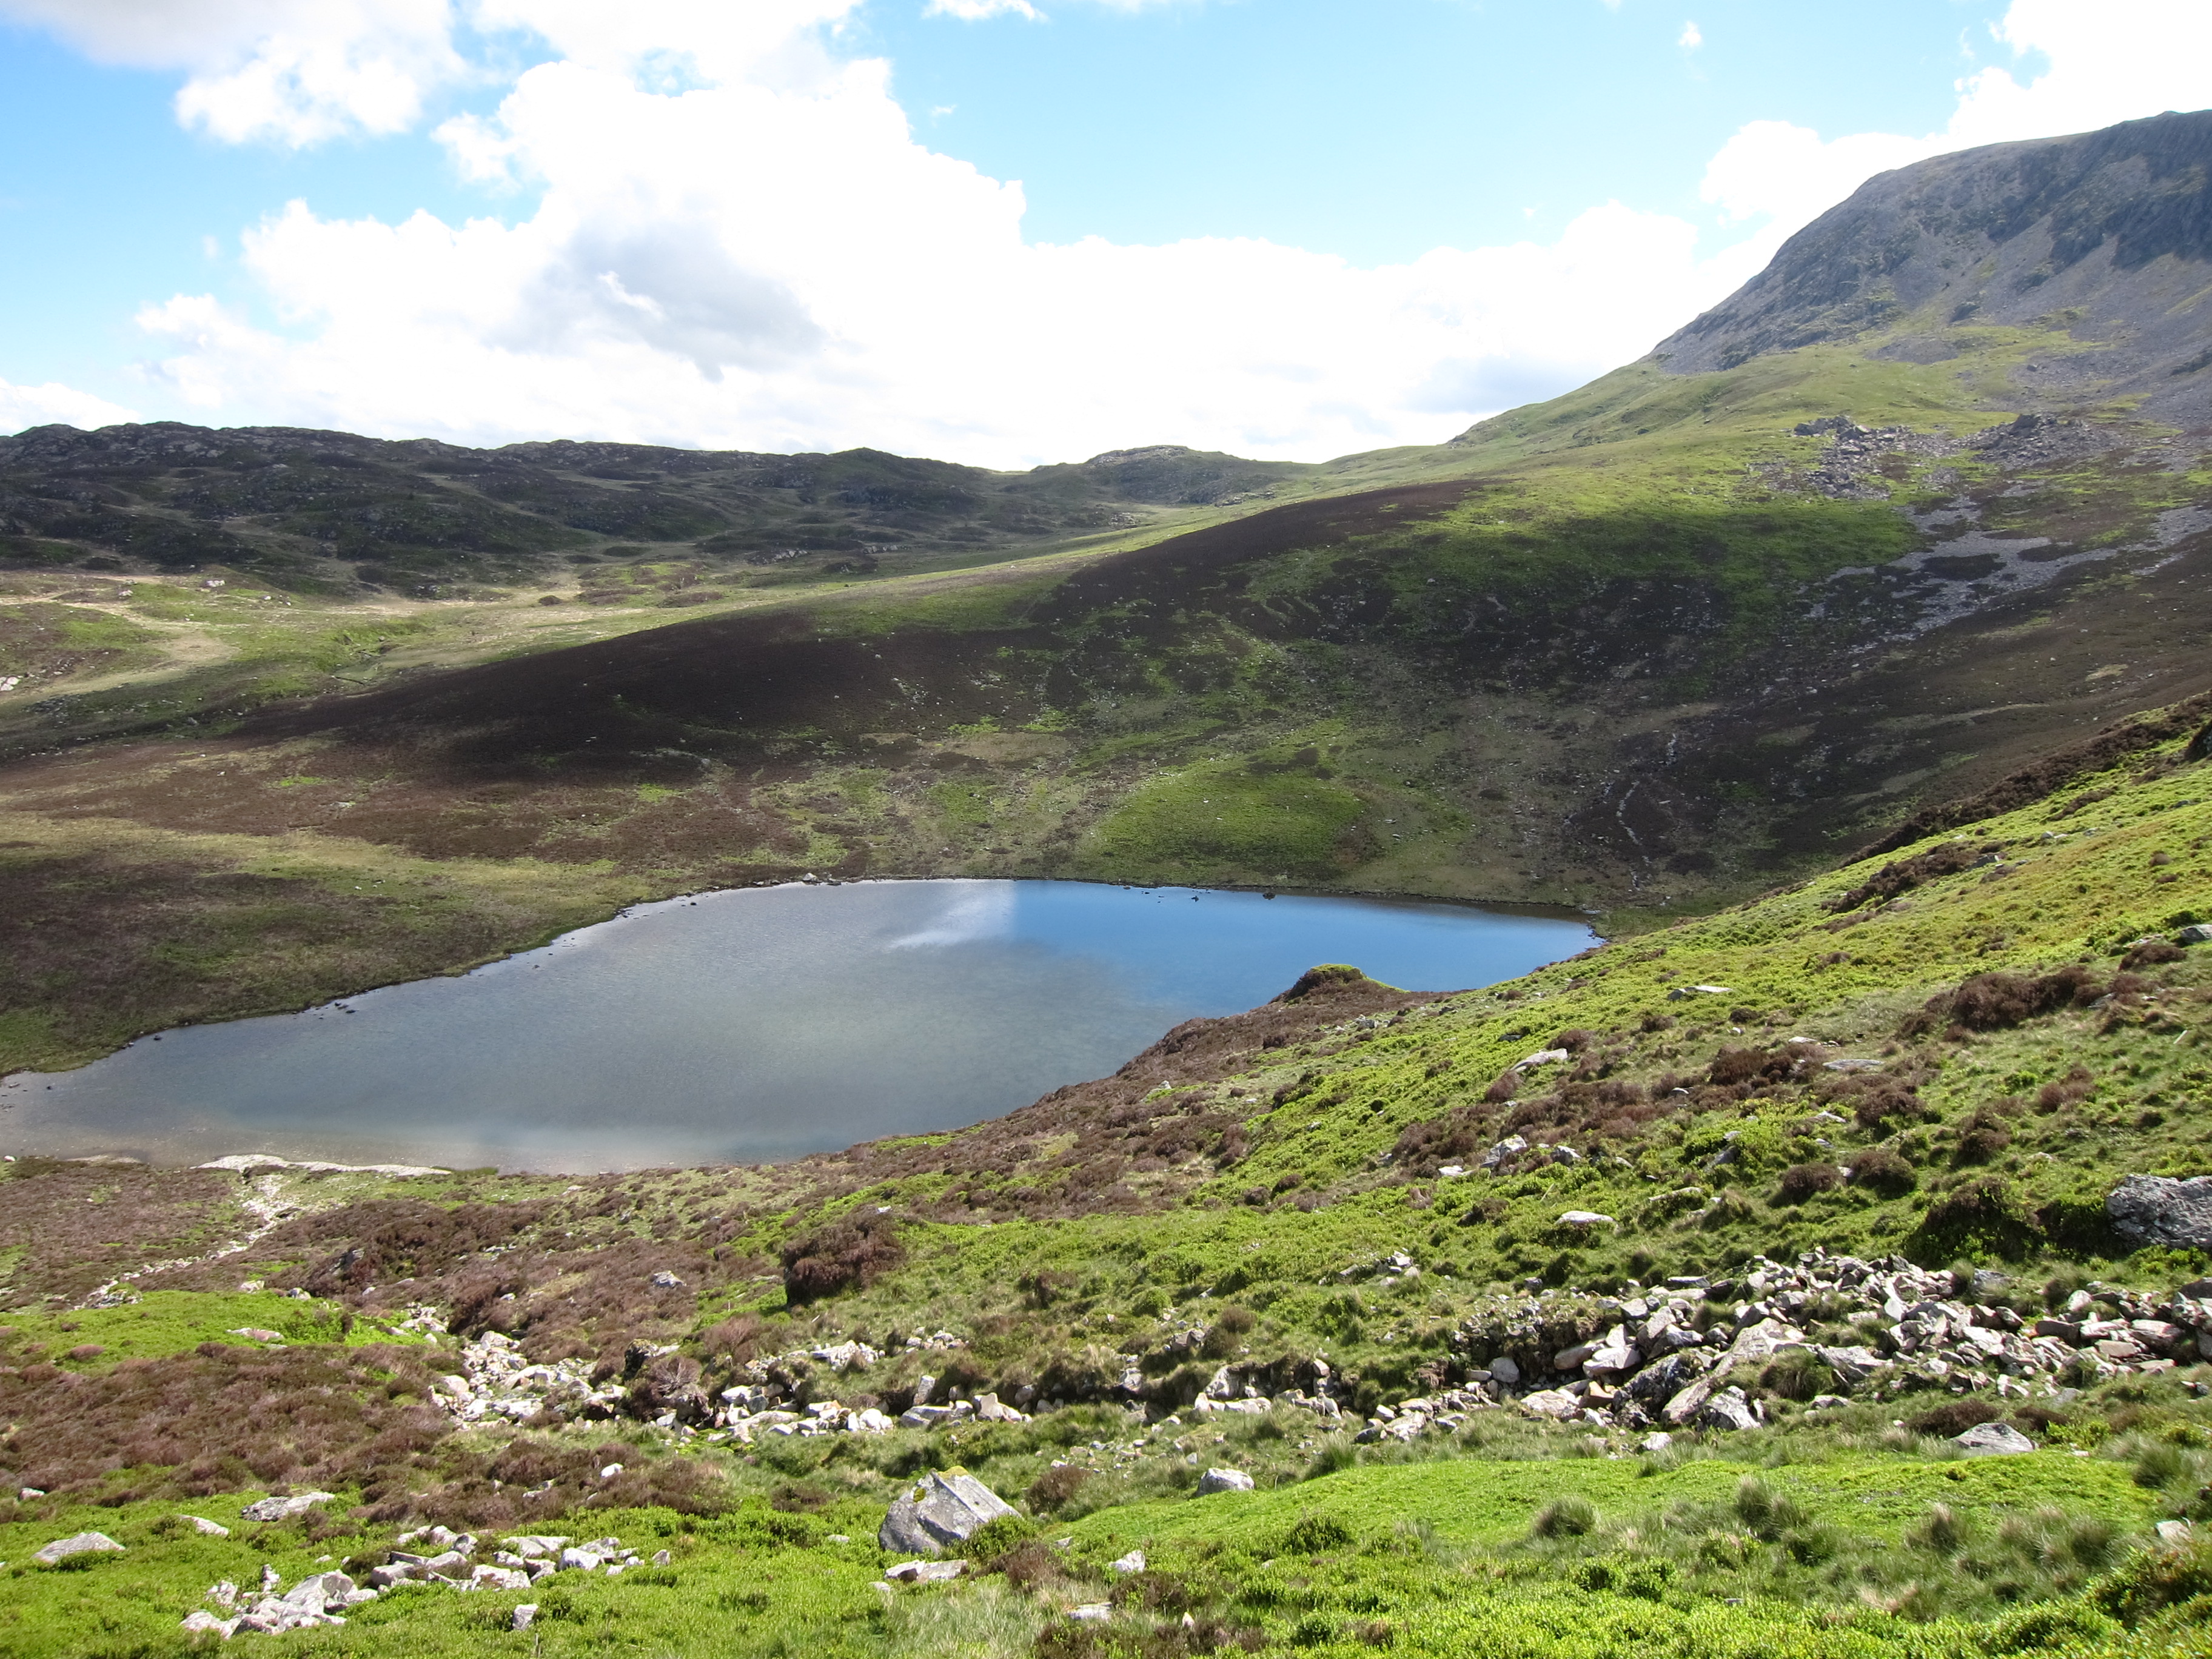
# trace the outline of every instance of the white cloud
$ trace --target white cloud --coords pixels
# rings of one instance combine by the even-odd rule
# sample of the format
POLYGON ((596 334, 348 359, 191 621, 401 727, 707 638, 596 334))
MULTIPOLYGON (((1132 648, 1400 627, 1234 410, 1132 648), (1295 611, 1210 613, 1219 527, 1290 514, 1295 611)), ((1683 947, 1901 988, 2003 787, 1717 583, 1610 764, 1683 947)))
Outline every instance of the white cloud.
POLYGON ((36 386, 16 385, 0 379, 0 433, 11 434, 40 425, 64 424, 87 428, 139 420, 137 412, 55 381, 36 386))
POLYGON ((2212 105, 2212 9, 2199 0, 2102 0, 2094 8, 2073 0, 2014 0, 1994 33, 2018 58, 2041 52, 2050 68, 2023 83, 2007 66, 1990 66, 1958 82, 1959 103, 1943 131, 1918 137, 1865 132, 1825 141, 1814 131, 1780 121, 1754 121, 1739 131, 1714 158, 1705 177, 1701 193, 1733 221, 1771 215, 1758 241, 1770 248, 1875 174, 1942 153, 1984 144, 2088 131, 2171 109, 2190 110, 2212 105))
POLYGON ((1025 0, 930 0, 925 15, 942 15, 970 21, 980 21, 1003 15, 1014 15, 1028 19, 1038 19, 1041 15, 1025 0))
POLYGON ((1676 44, 1680 49, 1693 50, 1704 45, 1704 38, 1695 21, 1686 21, 1676 44))
POLYGON ((351 131, 385 135, 404 131, 416 119, 428 90, 466 71, 450 40, 454 20, 449 0, 0 0, 0 17, 46 28, 101 62, 187 72, 174 104, 181 120, 228 143, 269 138, 296 147, 351 131))
MULTIPOLYGON (((1577 216, 1554 242, 1431 252, 1381 270, 1261 240, 1203 238, 1159 246, 1025 242, 1023 191, 917 142, 880 62, 840 56, 836 36, 856 0, 475 0, 473 25, 537 40, 552 58, 521 72, 493 115, 449 121, 437 133, 465 173, 533 186, 536 205, 515 221, 331 220, 296 202, 246 234, 243 259, 280 321, 264 328, 206 296, 178 296, 140 315, 161 355, 144 369, 150 392, 210 418, 275 420, 476 441, 566 434, 787 451, 865 445, 1011 466, 1156 441, 1304 459, 1442 438, 1474 417, 1566 387, 1638 354, 1753 273, 1783 237, 1873 173, 1945 149, 2212 101, 2206 21, 2172 0, 2110 0, 2093 25, 2060 0, 2015 0, 2002 44, 2047 55, 2050 70, 2026 83, 1996 68, 1960 83, 1958 112, 1942 134, 1820 136, 1780 120, 1749 124, 1713 157, 1703 188, 1739 235, 1708 258, 1686 221, 1607 204, 1577 216)), ((283 4, 240 4, 260 21, 233 30, 227 52, 261 51, 283 4)))

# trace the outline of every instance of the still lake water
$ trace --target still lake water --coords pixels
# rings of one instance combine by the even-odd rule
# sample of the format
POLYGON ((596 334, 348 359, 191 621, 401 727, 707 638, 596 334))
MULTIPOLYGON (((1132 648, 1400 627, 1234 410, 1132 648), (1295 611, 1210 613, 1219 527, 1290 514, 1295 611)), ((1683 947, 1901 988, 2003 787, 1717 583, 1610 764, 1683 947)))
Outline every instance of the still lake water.
POLYGON ((252 1151, 291 1158, 574 1171, 784 1158, 891 1134, 959 1127, 1006 1113, 1064 1084, 1106 1075, 1183 1018, 1240 1012, 1275 996, 1310 964, 1346 961, 1405 989, 1455 990, 1513 977, 1585 948, 1595 938, 1583 922, 1445 904, 1030 881, 939 880, 732 890, 646 906, 463 976, 396 984, 305 1012, 183 1029, 142 1040, 76 1073, 17 1075, 0 1085, 0 1149, 53 1157, 123 1152, 170 1164, 252 1151))

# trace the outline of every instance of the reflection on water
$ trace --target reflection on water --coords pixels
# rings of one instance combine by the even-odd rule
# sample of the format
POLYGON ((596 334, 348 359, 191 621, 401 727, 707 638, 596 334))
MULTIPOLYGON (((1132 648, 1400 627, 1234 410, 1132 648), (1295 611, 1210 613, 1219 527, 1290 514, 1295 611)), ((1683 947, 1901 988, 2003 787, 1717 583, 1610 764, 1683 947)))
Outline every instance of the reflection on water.
POLYGON ((730 890, 647 907, 464 976, 388 987, 306 1012, 168 1031, 71 1073, 19 1075, 0 1086, 0 1145, 15 1153, 127 1152, 167 1164, 262 1150, 288 1157, 575 1170, 786 1158, 884 1135, 957 1127, 1006 1112, 1063 1084, 1106 1074, 1182 1018, 1242 1011, 1276 994, 1313 963, 1346 960, 1407 989, 1455 989, 1513 976, 1585 947, 1593 936, 1578 922, 1433 904, 1027 882, 920 880, 730 890))

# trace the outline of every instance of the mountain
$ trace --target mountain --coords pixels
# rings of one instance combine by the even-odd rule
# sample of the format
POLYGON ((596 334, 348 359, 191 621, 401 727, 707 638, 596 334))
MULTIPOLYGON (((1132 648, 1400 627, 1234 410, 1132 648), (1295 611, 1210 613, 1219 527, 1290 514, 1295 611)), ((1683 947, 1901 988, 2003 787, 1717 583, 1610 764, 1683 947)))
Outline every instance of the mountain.
MULTIPOLYGON (((1249 1013, 1183 1023, 1120 1069, 986 1124, 767 1166, 568 1175, 20 1158, 0 1170, 0 1625, 25 1659, 148 1653, 337 1617, 361 1656, 588 1651, 1073 1659, 1260 1653, 1950 1659, 2203 1652, 2212 1617, 2207 1094, 2212 1088, 2212 673, 2205 655, 2212 432, 2132 388, 2186 350, 2121 313, 2206 263, 2176 245, 2130 266, 2124 233, 2178 210, 2131 137, 2051 170, 2004 146, 1878 179, 1831 218, 1888 228, 1896 258, 1844 238, 1859 275, 1791 302, 1749 289, 1691 341, 1431 449, 1350 459, 1279 478, 1274 500, 1188 508, 1207 521, 969 568, 846 573, 689 606, 702 555, 610 553, 590 582, 434 600, 266 581, 235 562, 181 572, 128 547, 8 574, 0 776, 0 1065, 76 1060, 138 1031, 451 968, 675 885, 824 868, 1232 877, 1607 900, 1611 941, 1505 985, 1414 994, 1323 964, 1249 1013), (1996 268, 2084 223, 2105 238, 2059 267, 2080 307, 1928 327, 1945 256, 2002 312, 1996 268), (1916 307, 1870 316, 1885 282, 1916 307)), ((1170 479, 1219 464, 1158 453, 1106 462, 1170 479)), ((114 511, 183 523, 164 481, 114 511)))
POLYGON ((428 441, 384 441, 336 432, 264 427, 215 430, 164 422, 90 432, 47 426, 0 440, 0 559, 21 569, 55 565, 189 573, 217 565, 293 591, 466 594, 470 584, 526 582, 568 574, 561 565, 676 558, 727 585, 759 586, 832 575, 935 568, 1065 544, 1258 496, 1312 470, 1159 445, 1015 474, 860 449, 830 454, 759 454, 605 442, 529 442, 485 451, 428 441))
POLYGON ((1662 342, 1653 356, 1674 374, 1730 369, 1764 354, 1881 335, 1878 356, 1924 364, 1960 359, 1968 343, 1952 337, 1954 329, 2057 327, 2087 349, 2062 350, 2024 370, 2046 398, 2124 402, 2137 417, 2194 428, 2212 415, 2211 293, 2203 278, 2212 252, 2212 112, 2164 114, 2085 135, 1992 146, 1935 159, 1876 178, 1785 244, 1767 269, 1730 298, 1662 342))
POLYGON ((0 781, 19 915, 38 915, 0 1064, 87 1055, 150 1025, 279 1006, 483 958, 637 897, 805 872, 1064 876, 1385 891, 1583 905, 1632 932, 1817 870, 2118 719, 2212 687, 2212 432, 2189 400, 2212 332, 2188 301, 2205 277, 2203 114, 1960 154, 1878 178, 1790 241, 1769 270, 1640 362, 1439 444, 1285 468, 1155 448, 1011 476, 874 455, 778 459, 558 444, 490 452, 164 428, 26 434, 3 455, 13 501, 86 499, 115 521, 209 526, 304 562, 282 582, 246 560, 180 571, 112 535, 104 553, 5 575, 0 781), (343 452, 383 491, 349 520, 398 539, 353 563, 313 550, 343 452), (513 551, 438 550, 420 526, 432 507, 510 538, 513 551), (360 576, 449 556, 471 574, 427 599, 360 576), (623 542, 623 526, 687 502, 686 541, 623 542), (826 545, 785 562, 812 514, 826 545), (854 554, 864 528, 915 548, 854 554))

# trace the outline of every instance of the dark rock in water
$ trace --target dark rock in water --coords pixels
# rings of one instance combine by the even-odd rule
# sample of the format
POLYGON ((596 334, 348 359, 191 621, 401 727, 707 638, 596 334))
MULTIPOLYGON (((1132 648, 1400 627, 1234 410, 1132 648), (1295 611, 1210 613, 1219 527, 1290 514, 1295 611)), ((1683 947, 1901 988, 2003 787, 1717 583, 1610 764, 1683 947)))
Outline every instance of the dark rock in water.
POLYGON ((2127 1178, 2107 1197, 2105 1208, 2115 1231, 2133 1244, 2212 1249, 2212 1176, 2180 1179, 2134 1175, 2127 1178))

